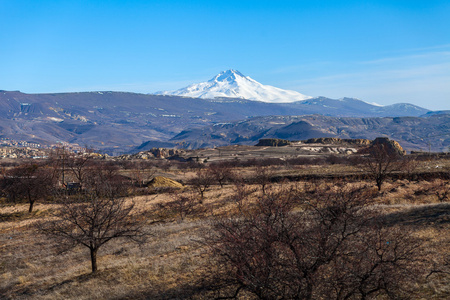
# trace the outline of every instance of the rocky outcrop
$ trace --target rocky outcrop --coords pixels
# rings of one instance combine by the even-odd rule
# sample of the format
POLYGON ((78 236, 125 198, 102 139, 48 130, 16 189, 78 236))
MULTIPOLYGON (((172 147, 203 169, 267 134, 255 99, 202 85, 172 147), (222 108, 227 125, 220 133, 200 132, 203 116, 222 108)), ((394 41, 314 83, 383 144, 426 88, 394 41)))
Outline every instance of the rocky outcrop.
POLYGON ((390 138, 384 137, 379 137, 377 138, 371 142, 370 146, 362 149, 358 152, 362 154, 378 155, 375 153, 381 153, 378 151, 382 151, 383 155, 393 156, 402 156, 406 154, 406 152, 397 141, 393 140, 388 139, 390 138))
POLYGON ((371 141, 367 139, 351 139, 331 138, 312 138, 301 142, 308 144, 325 144, 342 145, 344 144, 362 146, 367 146, 371 144, 371 141))
POLYGON ((259 139, 258 144, 254 145, 257 146, 273 146, 271 147, 285 146, 289 145, 292 143, 288 140, 271 138, 266 138, 268 139, 259 139))
POLYGON ((142 151, 138 153, 130 155, 124 155, 118 156, 118 159, 126 160, 139 159, 151 159, 160 158, 164 159, 165 158, 178 157, 184 154, 187 151, 180 149, 156 148, 153 148, 147 151, 142 151))
POLYGON ((383 146, 389 154, 395 154, 404 155, 407 153, 406 152, 397 141, 393 140, 388 139, 390 138, 384 137, 378 137, 372 142, 370 147, 374 147, 379 145, 383 145, 383 146))

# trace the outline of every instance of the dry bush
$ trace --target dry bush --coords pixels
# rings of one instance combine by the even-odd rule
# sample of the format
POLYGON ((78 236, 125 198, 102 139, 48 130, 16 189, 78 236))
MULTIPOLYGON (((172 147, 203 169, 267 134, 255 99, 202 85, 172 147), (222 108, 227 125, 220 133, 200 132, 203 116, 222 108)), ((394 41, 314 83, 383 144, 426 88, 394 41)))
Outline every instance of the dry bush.
POLYGON ((446 202, 450 200, 450 183, 448 182, 441 181, 436 187, 435 189, 435 193, 437 197, 439 202, 446 202))
POLYGON ((242 292, 248 293, 260 299, 325 299, 375 298, 381 295, 398 298, 408 296, 421 274, 414 266, 420 258, 420 242, 406 231, 395 228, 384 228, 377 220, 374 210, 366 208, 367 202, 373 194, 363 187, 357 188, 347 188, 343 185, 325 189, 318 189, 312 194, 303 195, 292 189, 269 193, 259 198, 255 209, 243 212, 240 216, 216 222, 214 235, 208 241, 214 254, 217 273, 212 274, 212 288, 222 292, 222 297, 238 297, 242 292), (295 205, 298 209, 293 212, 295 205))
POLYGON ((194 215, 203 211, 201 204, 201 199, 195 194, 191 192, 184 193, 172 192, 172 201, 161 202, 157 204, 157 209, 159 210, 160 218, 165 219, 169 218, 174 215, 177 215, 179 219, 183 221, 187 216, 194 215))
POLYGON ((220 186, 222 188, 224 183, 228 181, 231 181, 234 177, 234 175, 232 169, 231 164, 227 162, 217 162, 219 163, 214 163, 210 164, 209 169, 209 173, 220 186))
POLYGON ((440 179, 429 181, 411 182, 406 186, 410 190, 410 194, 404 196, 404 199, 408 199, 410 203, 436 203, 445 202, 449 200, 450 194, 450 188, 448 182, 444 181, 440 179))

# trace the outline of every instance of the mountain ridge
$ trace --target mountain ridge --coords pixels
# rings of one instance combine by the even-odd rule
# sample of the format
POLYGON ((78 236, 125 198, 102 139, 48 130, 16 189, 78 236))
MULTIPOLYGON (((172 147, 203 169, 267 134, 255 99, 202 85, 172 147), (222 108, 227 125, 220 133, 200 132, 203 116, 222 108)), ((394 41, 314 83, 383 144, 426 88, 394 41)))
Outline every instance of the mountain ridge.
POLYGON ((134 151, 136 147, 148 141, 161 145, 183 131, 217 124, 228 123, 238 120, 244 121, 252 117, 276 115, 286 116, 319 114, 337 117, 384 117, 419 116, 427 114, 429 110, 411 105, 414 109, 407 107, 378 107, 357 99, 335 100, 323 97, 309 99, 307 103, 300 102, 288 103, 270 103, 233 98, 225 98, 205 99, 174 96, 139 94, 126 92, 112 92, 108 91, 67 93, 26 94, 18 91, 1 91, 0 96, 0 138, 6 138, 46 144, 53 144, 59 142, 77 143, 81 146, 88 146, 107 153, 114 154, 134 151))
POLYGON ((192 149, 197 148, 210 148, 232 144, 255 145, 261 138, 272 138, 290 140, 305 140, 313 138, 374 139, 381 136, 388 137, 395 140, 401 144, 403 148, 410 150, 429 150, 441 152, 449 150, 450 144, 450 114, 437 114, 424 117, 369 117, 365 118, 345 117, 334 117, 317 115, 297 116, 266 116, 250 118, 245 120, 190 129, 182 132, 174 137, 170 141, 178 144, 182 143, 184 148, 192 149))

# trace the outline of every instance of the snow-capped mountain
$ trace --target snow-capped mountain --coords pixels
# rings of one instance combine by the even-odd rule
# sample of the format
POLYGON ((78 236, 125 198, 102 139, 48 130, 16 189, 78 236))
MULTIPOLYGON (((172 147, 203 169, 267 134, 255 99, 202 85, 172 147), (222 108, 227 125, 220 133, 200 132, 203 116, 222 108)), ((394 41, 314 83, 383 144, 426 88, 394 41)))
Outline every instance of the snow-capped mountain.
POLYGON ((244 75, 238 71, 231 69, 230 70, 224 71, 215 76, 210 81, 190 85, 184 88, 174 91, 157 92, 156 94, 182 96, 196 98, 205 98, 212 99, 218 97, 240 98, 249 100, 253 100, 271 103, 289 103, 297 101, 300 101, 312 98, 295 91, 285 90, 271 86, 262 84, 249 77, 244 75))

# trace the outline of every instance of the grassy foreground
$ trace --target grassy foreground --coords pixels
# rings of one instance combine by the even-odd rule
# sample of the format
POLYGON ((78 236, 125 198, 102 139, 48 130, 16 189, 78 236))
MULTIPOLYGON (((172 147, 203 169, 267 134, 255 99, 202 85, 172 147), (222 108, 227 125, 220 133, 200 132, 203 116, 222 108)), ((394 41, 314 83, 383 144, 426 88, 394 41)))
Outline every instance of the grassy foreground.
MULTIPOLYGON (((203 202, 196 204, 196 209, 182 215, 176 208, 168 208, 165 204, 174 200, 174 194, 165 192, 149 195, 130 197, 126 200, 134 203, 139 212, 146 216, 145 226, 151 234, 146 244, 138 245, 120 240, 113 241, 99 250, 99 271, 91 275, 88 249, 77 247, 74 251, 59 253, 59 246, 36 231, 36 223, 52 216, 58 205, 53 203, 38 202, 31 214, 26 203, 13 205, 2 201, 0 208, 0 299, 209 299, 216 295, 206 289, 210 272, 215 267, 211 264, 209 248, 202 242, 211 232, 213 222, 218 219, 235 215, 242 205, 250 205, 262 193, 260 185, 254 183, 245 185, 248 196, 245 203, 236 202, 236 185, 227 183, 222 189, 218 184, 207 187, 203 202)), ((384 215, 388 223, 410 230, 423 241, 423 248, 427 250, 428 260, 437 268, 442 267, 450 253, 450 204, 447 199, 440 199, 436 193, 437 189, 448 185, 443 179, 435 178, 429 180, 411 181, 404 179, 387 181, 376 197, 372 207, 384 215)), ((441 271, 433 273, 420 283, 419 294, 412 297, 420 299, 450 299, 450 274, 441 271)), ((314 174, 329 173, 331 169, 348 171, 346 166, 312 166, 309 171, 314 174)), ((308 182, 269 183, 267 190, 276 190, 283 186, 290 185, 300 188, 308 182)), ((279 167, 275 174, 307 173, 308 169, 290 170, 279 167)), ((186 181, 193 173, 169 173, 169 177, 186 181)), ((177 193, 190 198, 195 192, 186 188, 177 193)), ((243 174, 251 175, 251 170, 239 170, 243 174)), ((350 184, 374 183, 357 181, 350 184)), ((424 170, 431 166, 423 165, 424 170)))

